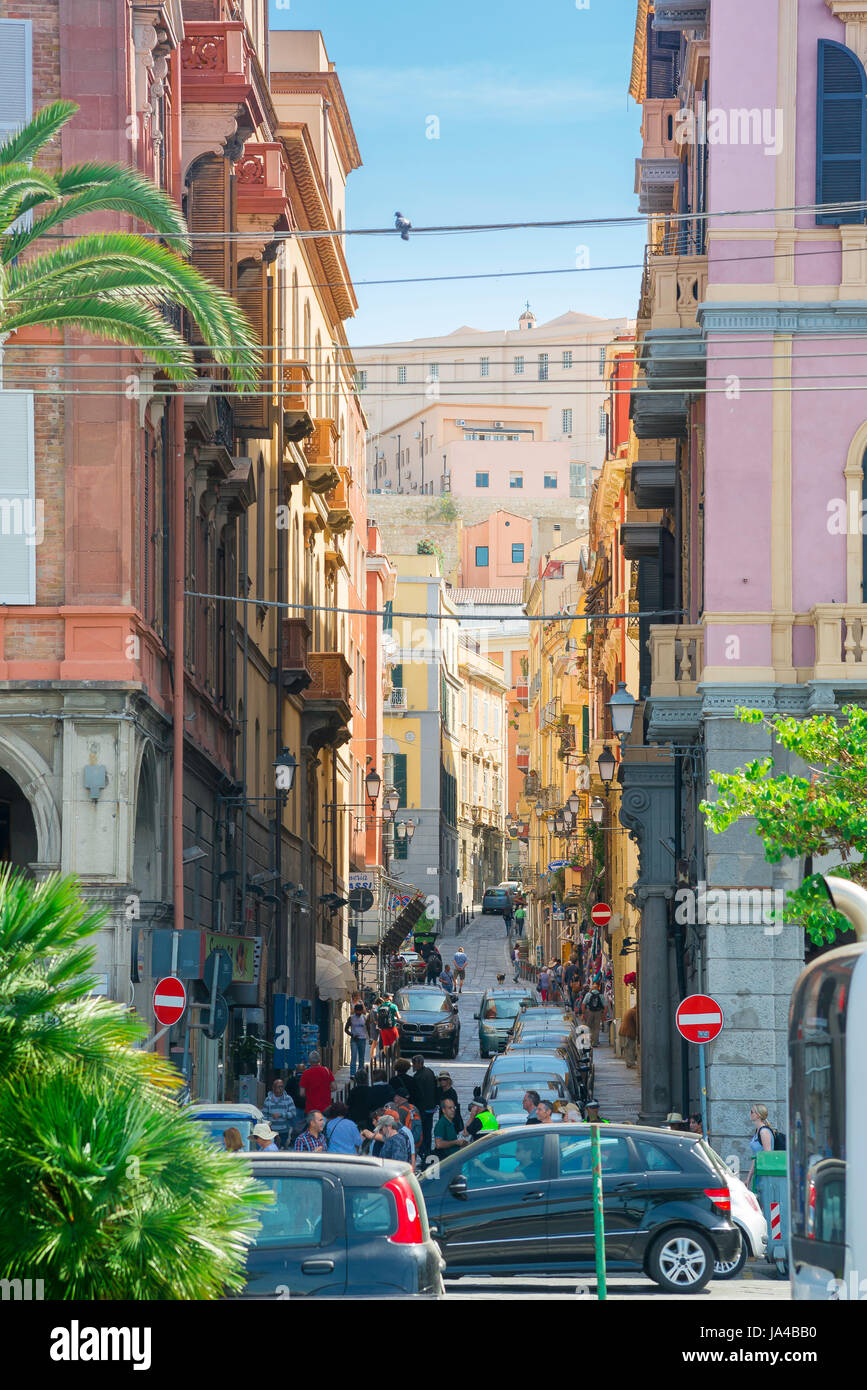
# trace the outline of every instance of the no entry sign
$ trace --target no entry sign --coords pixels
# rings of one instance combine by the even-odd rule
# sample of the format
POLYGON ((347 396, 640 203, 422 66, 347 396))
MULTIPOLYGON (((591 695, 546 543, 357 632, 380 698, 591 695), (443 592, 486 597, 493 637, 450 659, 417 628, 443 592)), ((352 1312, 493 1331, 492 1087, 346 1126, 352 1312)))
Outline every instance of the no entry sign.
POLYGON ((607 903, 601 902, 594 905, 591 910, 590 915, 592 922, 598 926, 604 926, 608 924, 612 915, 612 911, 610 907, 607 903))
POLYGON ((699 994, 685 998, 678 1007, 676 1014, 676 1025, 682 1036, 689 1042, 702 1044, 714 1040, 722 1030, 724 1020, 721 1006, 712 997, 699 994))
POLYGON ((160 1025, 170 1026, 178 1022, 185 1010, 187 999, 185 987, 179 978, 165 977, 157 983, 154 993, 153 1002, 155 1018, 160 1025))

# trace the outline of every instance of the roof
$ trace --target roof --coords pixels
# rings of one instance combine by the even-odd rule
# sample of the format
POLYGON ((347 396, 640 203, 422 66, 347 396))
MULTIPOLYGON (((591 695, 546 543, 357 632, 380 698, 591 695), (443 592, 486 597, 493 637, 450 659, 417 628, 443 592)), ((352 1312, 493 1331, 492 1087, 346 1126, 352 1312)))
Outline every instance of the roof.
POLYGON ((490 606, 513 605, 523 607, 523 591, 521 587, 484 588, 478 587, 466 587, 464 588, 452 588, 450 595, 453 602, 459 606, 474 605, 490 606))
POLYGON ((637 8, 630 84, 629 91, 636 102, 643 103, 646 95, 646 59, 647 25, 650 0, 637 0, 637 8))

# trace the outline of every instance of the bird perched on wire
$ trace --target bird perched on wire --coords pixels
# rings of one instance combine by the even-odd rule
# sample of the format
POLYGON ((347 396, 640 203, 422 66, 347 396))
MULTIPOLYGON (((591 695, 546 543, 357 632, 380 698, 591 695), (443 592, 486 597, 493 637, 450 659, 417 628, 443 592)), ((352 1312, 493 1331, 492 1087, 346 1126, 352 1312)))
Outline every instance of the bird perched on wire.
POLYGON ((395 229, 399 231, 401 235, 401 239, 405 241, 409 241, 409 232, 412 227, 412 223, 399 212, 395 212, 395 229))

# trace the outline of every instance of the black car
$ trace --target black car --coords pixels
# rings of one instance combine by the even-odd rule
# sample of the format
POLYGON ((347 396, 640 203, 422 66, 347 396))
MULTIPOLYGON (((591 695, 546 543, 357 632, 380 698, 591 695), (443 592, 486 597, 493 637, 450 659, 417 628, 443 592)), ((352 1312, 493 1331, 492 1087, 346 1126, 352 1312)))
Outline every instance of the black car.
POLYGON ((460 1022, 457 1008, 451 996, 438 987, 418 987, 401 990, 394 999, 401 1017, 398 1024, 401 1051, 405 1056, 414 1053, 438 1053, 451 1059, 457 1056, 460 1044, 460 1022))
MULTIPOLYGON (((546 1042, 544 1045, 520 1047, 510 1044, 497 1060, 515 1059, 513 1065, 515 1070, 544 1071, 549 1065, 553 1074, 563 1074, 572 1098, 578 1100, 582 1098, 582 1091, 586 1084, 586 1072, 580 1064, 577 1054, 570 1048, 546 1042)), ((496 1066, 492 1074, 498 1076, 496 1066)), ((498 1075, 503 1074, 502 1064, 498 1075)))
POLYGON ((480 1057, 487 1058, 494 1052, 503 1050, 508 1042, 513 1028, 523 1009, 533 998, 524 991, 516 989, 497 988, 486 990, 474 1018, 479 1020, 479 1039, 480 1057), (492 1011, 493 1017, 487 1017, 492 1011))
MULTIPOLYGON (((425 1174, 422 1182, 431 1228, 447 1262, 446 1277, 497 1273, 577 1274, 595 1269, 591 1126, 559 1123, 493 1132, 425 1174)), ((669 1293, 699 1292, 713 1275, 715 1262, 736 1259, 741 1235, 730 1216, 731 1200, 724 1166, 699 1136, 628 1125, 605 1125, 600 1134, 602 1165, 606 1263, 610 1272, 642 1271, 669 1293)))
POLYGON ((548 1053, 555 1052, 566 1057, 569 1061, 575 1098, 583 1102, 592 1092, 595 1073, 592 1048, 580 1046, 579 1042, 571 1035, 562 1035, 555 1033, 546 1033, 541 1035, 531 1034, 520 1039, 511 1039, 505 1050, 507 1055, 517 1052, 526 1053, 540 1051, 548 1053))
POLYGON ((567 1084, 568 1079, 565 1075, 554 1072, 547 1073, 536 1070, 522 1073, 510 1073, 500 1076, 486 1074, 482 1085, 474 1086, 473 1099, 493 1099, 504 1092, 520 1090, 523 1094, 526 1090, 547 1091, 556 1091, 558 1099, 572 1100, 567 1084))
POLYGON ((430 1232, 425 1205, 417 1180, 407 1165, 371 1157, 319 1154, 262 1152, 244 1156, 252 1165, 255 1178, 275 1192, 275 1202, 260 1211, 261 1229, 247 1254, 247 1283, 240 1296, 251 1300, 305 1297, 442 1297, 442 1258, 430 1232))

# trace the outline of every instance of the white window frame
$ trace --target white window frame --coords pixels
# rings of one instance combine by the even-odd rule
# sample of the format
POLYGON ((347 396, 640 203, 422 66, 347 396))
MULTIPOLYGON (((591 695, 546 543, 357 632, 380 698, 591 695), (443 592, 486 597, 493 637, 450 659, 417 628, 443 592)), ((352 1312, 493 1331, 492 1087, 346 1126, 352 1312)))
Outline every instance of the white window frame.
POLYGON ((563 350, 562 357, 562 370, 571 370, 573 363, 573 355, 572 350, 563 350))
POLYGON ((490 358, 486 356, 480 357, 480 377, 484 378, 488 378, 490 374, 490 358))
POLYGON ((405 365, 398 365, 397 370, 397 378, 398 384, 406 384, 407 380, 407 369, 405 365))
POLYGON ((0 436, 3 440, 4 458, 3 476, 0 480, 0 500, 4 504, 0 516, 0 543, 7 563, 13 550, 9 539, 23 543, 18 587, 5 588, 0 568, 0 604, 12 606, 36 606, 36 545, 39 529, 35 483, 35 452, 34 397, 30 391, 0 390, 0 436), (23 470, 24 487, 10 485, 10 454, 16 447, 23 447, 25 455, 23 470), (22 536, 16 536, 14 529, 16 516, 20 518, 22 536))
POLYGON ((565 435, 571 435, 573 431, 573 412, 571 408, 563 408, 561 414, 561 433, 565 435))
POLYGON ((514 374, 519 375, 524 374, 525 368, 525 359, 523 355, 519 355, 514 358, 514 374))

